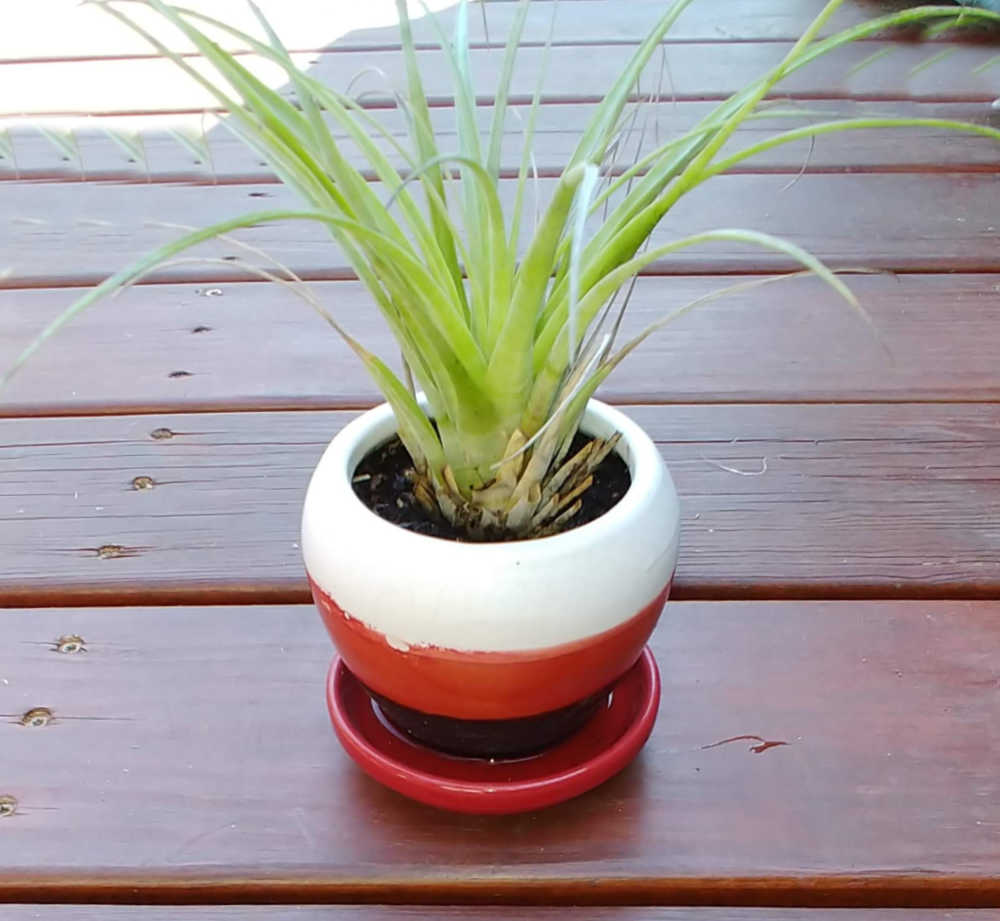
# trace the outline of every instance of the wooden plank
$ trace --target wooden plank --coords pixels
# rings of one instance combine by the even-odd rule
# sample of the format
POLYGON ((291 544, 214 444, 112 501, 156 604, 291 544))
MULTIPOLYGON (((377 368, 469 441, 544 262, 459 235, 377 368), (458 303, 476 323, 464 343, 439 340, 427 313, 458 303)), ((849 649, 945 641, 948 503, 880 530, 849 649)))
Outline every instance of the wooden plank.
MULTIPOLYGON (((996 376, 998 275, 853 276, 847 280, 870 315, 886 351, 837 295, 816 279, 800 279, 746 291, 691 312, 654 337, 624 363, 600 391, 601 398, 617 403, 887 401, 1000 401, 1000 382, 996 376)), ((142 285, 88 311, 49 342, 4 390, 0 416, 322 408, 331 409, 374 405, 380 398, 362 365, 324 321, 291 295, 267 284, 142 285), (94 356, 100 355, 101 374, 93 374, 94 356)), ((0 290, 0 368, 7 367, 43 326, 81 292, 72 288, 0 290)), ((622 326, 623 342, 668 310, 746 278, 681 277, 639 279, 622 326)), ((370 298, 356 281, 315 283, 315 295, 368 347, 395 365, 396 349, 370 298)))
MULTIPOLYGON (((252 906, 216 905, 206 906, 174 905, 164 908, 151 905, 101 904, 22 903, 4 905, 5 918, 15 921, 117 921, 136 918, 151 921, 226 921, 246 918, 252 921, 336 921, 343 918, 371 921, 431 921, 438 918, 483 921, 510 917, 510 906, 376 905, 283 905, 252 906)), ((744 921, 905 921, 998 921, 1000 912, 988 909, 902 909, 842 908, 836 909, 676 907, 643 907, 617 905, 613 907, 587 906, 587 921, 744 921)), ((582 918, 582 907, 538 906, 518 905, 518 917, 527 921, 559 921, 582 918)))
MULTIPOLYGON (((44 3, 26 6, 0 37, 0 62, 150 55, 148 43, 94 8, 69 5, 55 18, 44 3)), ((307 0, 263 0, 258 4, 291 50, 370 50, 398 48, 398 28, 386 24, 393 18, 394 8, 390 0, 372 0, 362 6, 317 6, 307 0)), ((633 43, 643 40, 663 12, 662 0, 632 0, 612 5, 606 0, 576 0, 572 6, 532 0, 523 35, 524 43, 545 43, 554 17, 554 41, 560 44, 633 43)), ((800 4, 776 4, 771 0, 730 0, 722 14, 716 5, 702 1, 688 6, 668 34, 668 41, 793 41, 800 36, 817 11, 800 4)), ((475 45, 505 43, 514 19, 516 4, 492 1, 485 5, 487 29, 479 9, 469 18, 470 41, 475 45)), ((245 5, 236 0, 215 0, 211 15, 256 34, 256 23, 245 5)), ((861 22, 879 12, 856 0, 849 0, 823 34, 861 22)), ((412 12, 414 36, 419 46, 436 46, 438 35, 418 5, 412 12)), ((451 0, 432 2, 431 6, 445 29, 453 29, 456 7, 451 0)), ((224 35, 220 42, 231 51, 247 47, 224 35)), ((172 47, 193 50, 180 37, 172 47)))
MULTIPOLYGON (((988 103, 1000 93, 1000 68, 993 66, 997 50, 989 45, 887 43, 867 42, 837 50, 788 77, 777 90, 782 96, 988 103)), ((71 114, 143 114, 211 109, 217 106, 216 99, 168 60, 153 58, 11 63, 0 66, 0 115, 7 117, 71 114)), ((780 62, 790 49, 789 42, 723 44, 691 43, 672 45, 664 54, 670 77, 663 80, 665 98, 702 100, 727 97, 780 62)), ((599 102, 635 52, 626 44, 590 47, 585 55, 575 47, 522 48, 510 89, 514 99, 529 102, 544 70, 543 98, 548 102, 599 102)), ((293 54, 296 63, 330 86, 364 95, 367 106, 392 104, 391 88, 405 86, 404 63, 398 51, 365 51, 357 54, 313 52, 293 54), (370 73, 354 81, 366 69, 370 73)), ((417 51, 428 97, 433 105, 447 104, 452 98, 452 77, 440 51, 417 51)), ((505 52, 501 47, 472 50, 470 60, 473 85, 480 100, 492 99, 505 52)), ((246 63, 260 79, 289 96, 293 94, 279 67, 252 58, 246 63)), ((659 82, 659 65, 651 66, 644 93, 654 92, 659 82)), ((192 66, 203 70, 203 62, 191 57, 192 66)))
MULTIPOLYGON (((31 60, 46 61, 148 56, 154 53, 149 43, 115 19, 95 7, 81 6, 58 0, 59 14, 54 16, 52 1, 27 6, 0 38, 0 63, 31 60)), ((398 47, 398 20, 394 0, 370 0, 364 4, 317 5, 306 0, 262 0, 257 3, 289 49, 310 50, 322 48, 370 47, 373 41, 389 47, 398 47)), ((239 0, 214 0, 207 14, 259 37, 262 33, 252 11, 239 0)), ((164 27, 162 18, 142 8, 127 10, 137 21, 160 36, 168 36, 170 48, 190 54, 195 47, 182 36, 164 27)), ((425 42, 435 35, 418 2, 409 4, 417 31, 425 42)), ((224 33, 216 36, 222 46, 231 51, 247 50, 247 45, 224 33)), ((426 6, 444 16, 451 0, 429 0, 426 6)), ((512 10, 498 11, 497 27, 509 26, 512 10)), ((473 26, 478 36, 483 31, 477 16, 473 26)))
POLYGON ((0 899, 157 902, 361 901, 713 905, 927 907, 996 906, 1000 901, 996 717, 998 603, 873 603, 672 604, 652 643, 664 681, 663 705, 652 737, 637 763, 596 791, 565 805, 517 818, 461 817, 413 804, 371 782, 342 754, 329 727, 321 689, 331 649, 310 607, 8 611, 1 614, 5 641, 0 648, 4 748, 3 792, 18 802, 0 830, 0 899), (747 733, 789 743, 755 754, 747 743, 714 744, 747 733), (53 653, 52 641, 69 632, 84 638, 86 653, 53 653), (55 717, 43 727, 19 726, 18 715, 42 705, 55 717))
MULTIPOLYGON (((78 158, 70 158, 34 127, 20 123, 9 130, 14 159, 0 157, 0 179, 60 179, 64 180, 241 183, 276 182, 276 176, 245 144, 201 116, 161 115, 157 116, 89 118, 72 123, 78 158), (111 138, 112 131, 141 138, 145 161, 128 154, 111 138), (194 154, 169 132, 180 129, 196 137, 209 153, 194 154)), ((899 130, 869 130, 818 137, 813 145, 807 140, 778 147, 747 160, 736 172, 830 172, 942 170, 967 171, 1000 169, 1000 146, 993 139, 927 128, 899 130)), ((542 106, 538 113, 533 151, 539 176, 557 176, 563 170, 595 108, 595 104, 542 106)), ((982 123, 989 121, 989 110, 979 103, 864 103, 844 100, 809 103, 808 108, 817 114, 807 121, 839 117, 877 117, 887 114, 917 118, 941 118, 982 123)), ((619 171, 636 159, 635 147, 644 155, 666 138, 685 133, 714 108, 714 103, 682 102, 643 110, 637 121, 628 152, 618 156, 619 171)), ((807 120, 785 117, 744 123, 721 154, 727 155, 804 124, 807 120)), ((522 157, 523 137, 517 126, 527 124, 527 106, 515 107, 501 152, 501 174, 516 177, 522 157)), ((430 113, 442 150, 458 149, 452 108, 436 108, 430 113)), ((378 117, 400 140, 406 135, 401 114, 394 110, 383 110, 378 117)), ((366 162, 352 145, 345 145, 345 156, 364 170, 366 162)), ((483 133, 488 132, 492 109, 483 106, 477 110, 483 133)), ((387 156, 400 167, 403 162, 387 143, 387 156)))
MULTIPOLYGON (((662 0, 630 0, 626 3, 609 0, 572 0, 572 5, 533 1, 525 25, 523 43, 545 43, 554 16, 554 41, 558 44, 581 45, 619 43, 636 44, 646 37, 665 9, 662 0)), ((685 9, 667 35, 667 42, 737 42, 796 41, 818 13, 815 7, 797 3, 776 3, 772 0, 730 0, 723 9, 705 0, 700 0, 685 9)), ((476 44, 505 42, 513 20, 515 2, 486 2, 488 30, 484 30, 482 14, 470 16, 470 40, 476 44)), ((875 7, 863 0, 848 0, 820 34, 825 36, 891 11, 889 6, 875 7)), ((360 28, 343 36, 334 43, 336 48, 393 47, 398 43, 392 29, 370 29, 360 28)), ((415 35, 418 41, 433 43, 437 37, 425 21, 415 20, 415 35)), ((453 6, 440 11, 437 16, 447 29, 453 26, 455 10, 453 6)), ((967 29, 958 34, 968 39, 978 37, 988 40, 992 33, 980 34, 981 30, 967 29)))
MULTIPOLYGON (((997 207, 1000 190, 1000 173, 968 174, 941 173, 913 175, 807 175, 790 184, 788 176, 720 176, 681 199, 652 234, 653 246, 702 230, 740 226, 786 236, 838 267, 861 266, 898 271, 1000 272, 997 207)), ((15 183, 4 188, 9 219, 0 223, 0 251, 11 273, 0 286, 11 287, 91 284, 179 235, 178 226, 200 226, 254 210, 302 207, 297 197, 283 185, 194 186, 15 183)), ((284 225, 262 224, 232 235, 258 248, 309 280, 352 277, 345 259, 320 226, 299 222, 284 225)), ((727 242, 684 251, 652 264, 653 274, 762 273, 799 269, 788 257, 727 242)), ((238 267, 185 263, 156 271, 147 278, 158 281, 228 281, 248 278, 238 267)), ((247 258, 244 251, 216 243, 201 252, 211 256, 247 258)), ((514 180, 499 181, 503 202, 512 202, 514 180)), ((540 198, 546 200, 555 180, 539 180, 540 198)))
MULTIPOLYGON (((682 494, 682 547, 675 587, 677 598, 991 598, 1000 593, 1000 478, 996 446, 1000 431, 1000 405, 989 404, 747 405, 625 407, 659 444, 682 494)), ((0 420, 0 556, 2 604, 40 604, 301 601, 309 598, 298 545, 300 507, 309 476, 328 439, 353 415, 346 412, 295 412, 24 419, 0 420)))

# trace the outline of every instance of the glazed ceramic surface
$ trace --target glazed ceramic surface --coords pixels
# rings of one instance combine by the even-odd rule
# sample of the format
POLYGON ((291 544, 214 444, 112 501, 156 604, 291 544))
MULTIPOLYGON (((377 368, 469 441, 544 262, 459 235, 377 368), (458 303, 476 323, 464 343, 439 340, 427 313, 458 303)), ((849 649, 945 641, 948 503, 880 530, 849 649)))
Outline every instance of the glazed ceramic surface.
POLYGON ((390 727, 378 712, 362 686, 340 660, 335 661, 328 676, 327 701, 333 726, 346 751, 372 778, 413 799, 448 810, 482 814, 510 814, 540 808, 573 798, 603 783, 631 762, 648 738, 655 722, 660 696, 660 682, 655 660, 647 647, 634 666, 621 677, 591 719, 578 732, 536 756, 511 760, 492 760, 449 757, 415 743, 390 727))
POLYGON ((581 428, 588 434, 605 437, 622 432, 619 453, 629 467, 633 483, 618 504, 597 520, 558 535, 537 540, 487 544, 462 543, 418 535, 382 520, 354 495, 350 478, 363 456, 395 434, 394 418, 386 405, 370 411, 347 426, 329 445, 312 478, 303 512, 302 548, 316 603, 337 648, 353 673, 374 691, 417 710, 466 719, 505 719, 526 716, 565 706, 608 686, 634 664, 655 624, 668 593, 678 551, 679 509, 672 481, 655 445, 625 414, 592 400, 581 428))

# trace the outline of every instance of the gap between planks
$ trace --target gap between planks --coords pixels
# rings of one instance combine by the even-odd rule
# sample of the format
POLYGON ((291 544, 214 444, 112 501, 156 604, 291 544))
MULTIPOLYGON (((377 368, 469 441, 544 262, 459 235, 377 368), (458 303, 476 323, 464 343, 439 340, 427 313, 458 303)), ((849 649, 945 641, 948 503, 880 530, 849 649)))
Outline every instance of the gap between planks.
MULTIPOLYGON (((290 921, 404 921, 511 921, 510 908, 502 906, 443 906, 331 905, 239 906, 169 907, 88 905, 66 903, 47 905, 44 909, 30 904, 5 905, 4 921, 177 921, 290 921)), ((849 913, 836 909, 763 909, 620 907, 594 908, 587 912, 585 921, 996 921, 1000 915, 979 910, 911 910, 903 917, 898 909, 858 909, 849 913)), ((521 906, 516 921, 581 921, 582 915, 577 907, 521 906)))
MULTIPOLYGON (((384 401, 359 396, 328 399, 320 397, 231 400, 215 402, 169 401, 143 403, 56 405, 27 405, 7 410, 0 404, 0 420, 62 419, 123 417, 141 415, 205 415, 228 414, 342 412, 365 412, 384 401)), ((934 398, 890 397, 873 394, 869 397, 841 398, 832 393, 794 400, 778 398, 770 399, 753 395, 740 399, 724 393, 706 394, 700 399, 693 398, 673 399, 668 396, 658 398, 647 393, 635 394, 624 391, 604 400, 612 406, 627 406, 639 408, 682 408, 708 406, 910 406, 941 406, 1000 405, 1000 400, 985 397, 977 399, 961 395, 934 398)))
MULTIPOLYGON (((239 605, 306 604, 312 601, 304 576, 300 579, 254 584, 227 584, 221 582, 208 587, 186 584, 145 587, 126 584, 104 588, 90 585, 35 589, 0 588, 0 616, 8 608, 85 608, 97 605, 122 608, 138 606, 169 607, 194 605, 212 607, 239 605)), ((841 583, 776 586, 720 581, 709 586, 697 585, 674 587, 670 600, 678 602, 875 602, 879 601, 924 602, 1000 601, 1000 583, 985 585, 943 585, 925 584, 900 587, 881 585, 845 585, 841 583)))
MULTIPOLYGON (((303 921, 482 921, 511 921, 510 908, 502 906, 445 906, 329 905, 322 907, 311 905, 256 906, 176 906, 160 909, 150 906, 59 904, 48 903, 44 908, 28 904, 7 904, 4 910, 5 921, 191 921, 303 921)), ((684 908, 620 907, 593 907, 587 912, 586 921, 996 921, 1000 914, 981 910, 912 909, 903 916, 899 909, 858 909, 848 912, 840 909, 684 908)), ((520 906, 516 921, 581 921, 580 909, 573 907, 520 906)))
MULTIPOLYGON (((810 91, 805 90, 765 96, 764 101, 881 103, 978 104, 988 107, 995 96, 995 90, 965 93, 945 92, 926 93, 919 96, 907 95, 897 91, 840 93, 821 90, 810 91)), ((0 119, 41 119, 84 117, 138 117, 200 115, 222 115, 222 110, 204 106, 149 109, 135 107, 80 109, 42 109, 28 113, 0 112, 0 119)), ((597 93, 583 94, 562 93, 542 96, 540 103, 545 106, 560 105, 598 105, 606 98, 597 93)), ((687 103, 720 103, 730 100, 732 93, 696 92, 675 92, 666 102, 682 104, 687 103)), ((430 109, 454 109, 454 97, 445 95, 430 94, 425 98, 430 109)), ((394 100, 368 100, 363 107, 366 111, 392 110, 396 108, 394 100)), ((508 106, 529 106, 532 102, 532 95, 512 93, 508 97, 508 106)), ((494 104, 496 97, 486 94, 475 94, 474 105, 479 108, 486 108, 494 104)), ((628 103, 644 102, 647 97, 629 96, 628 103)))
MULTIPOLYGON (((809 876, 660 878, 619 880, 593 877, 502 880, 511 887, 502 889, 489 878, 462 883, 446 877, 430 880, 413 877, 381 877, 375 882, 362 876, 332 882, 309 872, 276 874, 251 866, 221 871, 208 868, 188 873, 86 873, 9 874, 0 869, 0 904, 31 901, 36 904, 73 903, 150 906, 269 905, 445 906, 604 907, 739 907, 796 909, 1000 909, 1000 880, 986 877, 942 876, 915 873, 886 876, 842 874, 834 878, 809 876)), ((844 921, 866 921, 863 917, 844 921)))
MULTIPOLYGON (((794 270, 780 264, 756 266, 750 263, 725 262, 714 268, 704 260, 669 264, 654 264, 644 269, 638 278, 686 278, 709 277, 730 278, 742 276, 766 276, 794 270)), ((1000 262, 986 263, 962 262, 960 266, 949 268, 933 263, 926 266, 909 264, 890 269, 878 268, 872 271, 897 276, 934 276, 952 272, 965 275, 992 275, 998 273, 1000 262)), ((195 277, 156 277, 151 280, 138 282, 128 287, 135 288, 159 285, 173 285, 269 284, 269 281, 238 273, 235 269, 229 273, 200 273, 195 277)), ((0 277, 0 290, 13 291, 22 290, 90 288, 96 286, 101 279, 68 275, 61 277, 36 277, 20 278, 7 286, 0 277)), ((297 269, 296 273, 303 282, 357 282, 357 276, 348 270, 297 269)))

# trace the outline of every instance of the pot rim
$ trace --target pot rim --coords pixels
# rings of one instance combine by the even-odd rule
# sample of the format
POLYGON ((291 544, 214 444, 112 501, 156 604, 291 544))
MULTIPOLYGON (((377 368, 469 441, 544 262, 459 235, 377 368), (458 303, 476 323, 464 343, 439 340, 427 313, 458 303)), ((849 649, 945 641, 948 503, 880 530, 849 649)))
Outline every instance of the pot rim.
POLYGON ((616 431, 621 433, 621 440, 614 450, 628 466, 631 481, 624 495, 615 504, 592 521, 549 536, 516 540, 471 542, 417 533, 383 519, 358 497, 351 486, 354 471, 369 452, 398 433, 394 415, 388 402, 378 405, 354 419, 335 435, 316 468, 313 479, 339 475, 348 488, 350 501, 368 517, 367 526, 379 529, 390 529, 396 540, 419 542, 439 541, 460 552, 481 555, 513 546, 547 548, 564 552, 573 544, 598 540, 623 526, 649 496, 654 495, 664 469, 661 456, 650 436, 635 422, 621 411, 598 400, 590 399, 579 428, 589 436, 608 437, 616 431))

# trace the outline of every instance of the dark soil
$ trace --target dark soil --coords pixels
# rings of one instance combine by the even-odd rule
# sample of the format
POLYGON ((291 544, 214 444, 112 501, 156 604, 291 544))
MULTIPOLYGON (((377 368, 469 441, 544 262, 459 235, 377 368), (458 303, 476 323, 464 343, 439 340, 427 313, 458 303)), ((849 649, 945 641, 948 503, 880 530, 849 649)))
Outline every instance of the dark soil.
MULTIPOLYGON (((415 499, 406 473, 412 466, 409 456, 398 437, 394 437, 365 456, 354 473, 353 486, 356 495, 374 512, 385 520, 411 531, 430 536, 461 541, 473 540, 446 522, 431 519, 415 499)), ((615 505, 625 494, 631 481, 627 466, 617 453, 612 452, 597 469, 592 486, 581 496, 582 507, 564 530, 569 530, 595 520, 615 505)), ((572 456, 587 443, 588 437, 577 433, 568 456, 572 456)))

